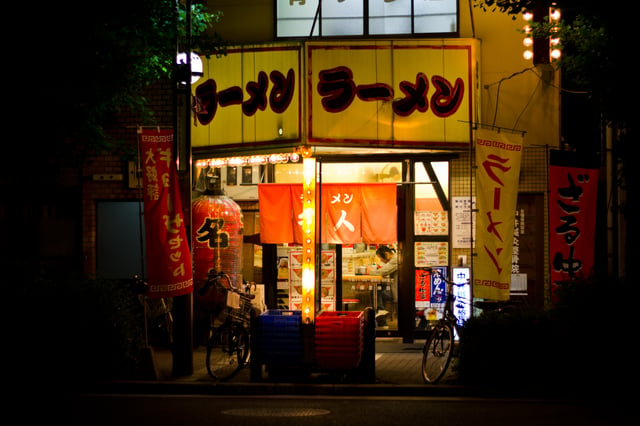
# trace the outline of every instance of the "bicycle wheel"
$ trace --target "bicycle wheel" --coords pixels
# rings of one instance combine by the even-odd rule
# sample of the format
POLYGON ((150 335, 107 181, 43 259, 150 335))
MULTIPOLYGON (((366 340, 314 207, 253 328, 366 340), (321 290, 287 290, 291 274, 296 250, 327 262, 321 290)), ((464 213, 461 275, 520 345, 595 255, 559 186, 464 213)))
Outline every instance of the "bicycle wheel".
POLYGON ((422 375, 423 379, 426 383, 435 384, 443 377, 449 365, 453 352, 454 335, 451 325, 446 323, 438 323, 435 327, 430 336, 426 342, 423 354, 422 367, 422 375))
POLYGON ((248 334, 243 327, 236 327, 228 325, 223 325, 214 332, 207 345, 206 367, 209 374, 212 378, 223 381, 231 378, 243 367, 248 355, 249 346, 248 341, 248 334))

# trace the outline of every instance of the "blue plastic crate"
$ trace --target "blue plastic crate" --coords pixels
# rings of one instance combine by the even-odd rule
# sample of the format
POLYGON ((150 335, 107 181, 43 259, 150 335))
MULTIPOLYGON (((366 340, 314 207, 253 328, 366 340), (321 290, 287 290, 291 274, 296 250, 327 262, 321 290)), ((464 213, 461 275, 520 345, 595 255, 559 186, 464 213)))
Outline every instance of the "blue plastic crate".
POLYGON ((301 319, 301 311, 287 310, 268 310, 259 317, 259 329, 258 338, 261 362, 264 364, 278 366, 294 366, 302 363, 303 353, 303 349, 301 319))
POLYGON ((260 326, 268 329, 284 327, 289 328, 291 327, 296 328, 301 328, 301 317, 302 319, 301 311, 297 310, 281 310, 278 309, 274 310, 268 310, 259 316, 259 320, 260 326))

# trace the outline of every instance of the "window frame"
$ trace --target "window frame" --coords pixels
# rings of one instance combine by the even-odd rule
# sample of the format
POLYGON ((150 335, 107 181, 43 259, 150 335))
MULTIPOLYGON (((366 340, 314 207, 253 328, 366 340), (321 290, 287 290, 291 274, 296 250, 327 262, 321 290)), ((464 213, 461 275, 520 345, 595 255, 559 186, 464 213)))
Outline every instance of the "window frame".
MULTIPOLYGON (((370 30, 370 21, 378 17, 372 17, 369 11, 369 2, 373 0, 362 0, 362 18, 353 18, 362 20, 362 29, 361 34, 356 34, 350 33, 325 35, 323 32, 322 11, 316 7, 315 14, 312 20, 309 16, 297 18, 293 17, 281 17, 278 12, 279 7, 301 5, 313 5, 316 1, 319 6, 324 1, 336 2, 357 1, 355 0, 276 0, 274 3, 274 31, 276 40, 317 39, 356 38, 413 38, 417 37, 424 38, 458 38, 460 33, 460 0, 449 0, 455 2, 455 29, 451 31, 429 32, 419 32, 415 30, 416 26, 416 19, 421 18, 415 14, 414 5, 416 1, 448 1, 446 0, 409 0, 411 3, 411 30, 407 32, 397 33, 378 33, 372 34, 370 30), (285 30, 281 31, 280 22, 294 22, 292 21, 304 22, 302 21, 312 22, 309 34, 283 35, 279 35, 281 32, 286 34, 285 30)), ((381 2, 386 0, 376 0, 381 2)), ((394 2, 393 0, 386 3, 394 2)))

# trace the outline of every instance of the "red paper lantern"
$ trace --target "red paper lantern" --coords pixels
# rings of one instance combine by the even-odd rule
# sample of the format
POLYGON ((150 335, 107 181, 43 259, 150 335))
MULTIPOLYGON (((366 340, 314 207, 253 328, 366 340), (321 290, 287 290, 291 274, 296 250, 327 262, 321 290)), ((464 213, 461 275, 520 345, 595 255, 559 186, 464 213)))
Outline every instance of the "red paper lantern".
POLYGON ((229 276, 233 285, 242 286, 242 255, 243 233, 243 217, 241 209, 232 199, 222 194, 206 193, 192 202, 192 246, 194 291, 198 296, 196 300, 202 306, 213 309, 224 305, 226 300, 221 293, 208 289, 203 295, 199 291, 206 281, 209 273, 212 269, 218 272, 223 272, 229 276))

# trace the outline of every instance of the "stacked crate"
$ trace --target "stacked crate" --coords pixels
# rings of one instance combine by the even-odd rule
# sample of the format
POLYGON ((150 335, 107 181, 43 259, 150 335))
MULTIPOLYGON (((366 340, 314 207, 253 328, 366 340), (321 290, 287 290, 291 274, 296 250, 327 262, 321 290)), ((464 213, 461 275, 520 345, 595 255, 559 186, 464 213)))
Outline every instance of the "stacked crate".
POLYGON ((315 332, 315 358, 318 367, 325 370, 346 370, 358 367, 362 356, 364 337, 364 317, 363 312, 337 311, 335 312, 322 312, 316 317, 315 332))
POLYGON ((268 310, 259 316, 259 328, 258 339, 260 359, 261 363, 268 366, 285 367, 294 367, 301 364, 303 359, 303 345, 301 321, 301 311, 276 309, 274 310, 268 310))

